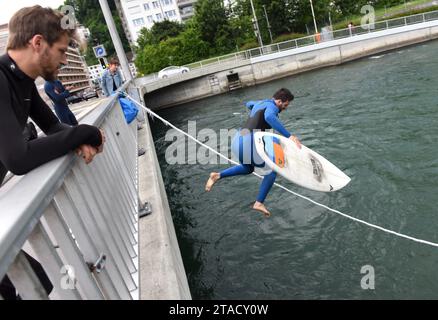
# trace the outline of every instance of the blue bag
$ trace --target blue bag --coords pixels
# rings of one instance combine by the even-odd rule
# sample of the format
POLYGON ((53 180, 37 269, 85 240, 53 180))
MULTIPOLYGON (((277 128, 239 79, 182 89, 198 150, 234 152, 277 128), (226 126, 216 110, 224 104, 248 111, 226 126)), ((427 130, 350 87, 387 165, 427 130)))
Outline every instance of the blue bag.
POLYGON ((128 124, 132 122, 136 117, 139 111, 136 105, 131 101, 125 98, 119 98, 119 101, 121 106, 126 120, 128 124))

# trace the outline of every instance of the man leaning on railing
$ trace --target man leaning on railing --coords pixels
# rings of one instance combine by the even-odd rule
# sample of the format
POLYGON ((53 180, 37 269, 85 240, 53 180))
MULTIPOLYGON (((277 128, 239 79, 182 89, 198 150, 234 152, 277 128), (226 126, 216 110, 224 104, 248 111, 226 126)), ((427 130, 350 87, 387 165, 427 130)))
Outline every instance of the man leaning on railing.
POLYGON ((39 5, 22 9, 15 13, 9 23, 9 35, 7 47, 7 53, 0 57, 0 186, 8 170, 17 175, 22 175, 43 164, 75 150, 78 155, 82 156, 87 164, 91 162, 96 154, 102 152, 105 139, 103 131, 96 127, 83 124, 73 127, 60 123, 47 104, 41 99, 35 85, 35 79, 40 76, 49 81, 54 79, 58 68, 68 63, 66 53, 70 42, 76 38, 75 29, 67 29, 62 27, 63 14, 48 8, 43 8, 39 5), (38 138, 32 125, 26 124, 29 117, 36 123, 47 136, 38 138))

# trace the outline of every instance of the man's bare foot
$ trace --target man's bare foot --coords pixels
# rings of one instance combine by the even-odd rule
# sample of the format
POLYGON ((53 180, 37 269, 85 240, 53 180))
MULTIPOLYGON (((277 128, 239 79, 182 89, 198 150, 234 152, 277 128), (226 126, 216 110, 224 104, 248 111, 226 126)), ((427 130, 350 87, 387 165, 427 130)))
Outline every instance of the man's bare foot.
POLYGON ((256 201, 254 204, 253 209, 254 209, 263 213, 265 217, 270 217, 271 215, 271 214, 264 205, 263 203, 256 201))
POLYGON ((216 182, 216 181, 220 179, 220 174, 215 172, 211 172, 213 173, 210 173, 210 176, 206 184, 205 189, 208 193, 210 191, 212 187, 216 182))

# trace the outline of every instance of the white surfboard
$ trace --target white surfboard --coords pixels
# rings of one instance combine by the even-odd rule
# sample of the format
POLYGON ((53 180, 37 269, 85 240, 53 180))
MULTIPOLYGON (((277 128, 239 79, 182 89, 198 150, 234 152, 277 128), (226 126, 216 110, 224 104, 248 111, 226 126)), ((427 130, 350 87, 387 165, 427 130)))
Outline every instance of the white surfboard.
POLYGON ((270 132, 254 132, 254 141, 257 151, 260 156, 270 168, 290 181, 298 185, 312 190, 324 192, 331 192, 336 191, 346 186, 351 180, 348 176, 322 156, 303 145, 300 150, 294 142, 287 138, 270 132))

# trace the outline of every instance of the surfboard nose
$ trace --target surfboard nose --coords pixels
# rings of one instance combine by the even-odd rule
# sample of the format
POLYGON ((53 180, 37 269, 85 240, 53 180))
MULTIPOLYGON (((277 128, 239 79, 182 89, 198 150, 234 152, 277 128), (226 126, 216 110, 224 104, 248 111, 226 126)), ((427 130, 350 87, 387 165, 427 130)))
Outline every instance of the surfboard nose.
POLYGON ((330 184, 331 189, 330 190, 329 192, 334 192, 339 190, 343 188, 351 182, 351 178, 341 171, 340 171, 342 174, 344 176, 330 184))

